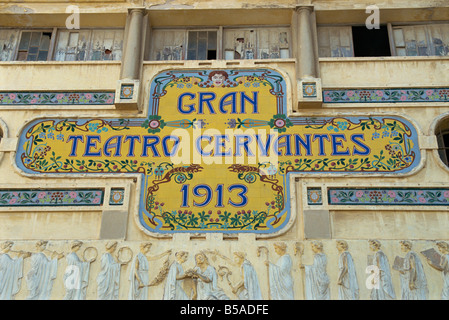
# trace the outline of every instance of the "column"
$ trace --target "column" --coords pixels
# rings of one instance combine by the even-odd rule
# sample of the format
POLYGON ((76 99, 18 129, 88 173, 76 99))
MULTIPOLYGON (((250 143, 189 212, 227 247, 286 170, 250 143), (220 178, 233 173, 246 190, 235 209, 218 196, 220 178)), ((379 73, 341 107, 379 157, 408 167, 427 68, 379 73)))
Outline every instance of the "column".
POLYGON ((126 46, 122 63, 122 79, 130 79, 135 80, 139 79, 140 75, 140 71, 142 56, 143 32, 144 34, 143 25, 143 18, 145 14, 145 8, 134 8, 129 10, 128 21, 127 37, 126 46))
POLYGON ((297 70, 299 79, 306 78, 316 78, 316 62, 314 50, 314 45, 312 28, 311 23, 311 15, 313 11, 313 7, 309 6, 302 6, 296 8, 297 20, 297 32, 298 38, 297 53, 298 65, 297 70))
POLYGON ((306 108, 317 108, 322 106, 322 95, 321 80, 318 76, 317 63, 317 56, 315 53, 314 29, 312 23, 313 6, 296 6, 292 19, 292 23, 293 35, 296 42, 294 50, 296 61, 297 85, 297 94, 298 104, 292 108, 294 113, 306 108))
POLYGON ((146 8, 131 8, 128 12, 126 34, 126 40, 122 59, 121 74, 117 84, 115 102, 116 108, 125 109, 137 109, 141 111, 141 106, 139 106, 140 80, 143 57, 143 48, 145 32, 145 28, 144 17, 146 13, 146 8))

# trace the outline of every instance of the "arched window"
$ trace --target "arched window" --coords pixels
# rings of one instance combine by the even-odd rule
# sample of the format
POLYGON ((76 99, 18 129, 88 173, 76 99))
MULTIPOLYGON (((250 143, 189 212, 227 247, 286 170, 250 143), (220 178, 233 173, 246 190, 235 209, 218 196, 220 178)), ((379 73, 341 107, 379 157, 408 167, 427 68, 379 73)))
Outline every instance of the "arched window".
POLYGON ((449 166, 449 118, 442 119, 436 128, 435 133, 437 137, 438 147, 438 152, 441 159, 446 165, 447 166, 449 166))

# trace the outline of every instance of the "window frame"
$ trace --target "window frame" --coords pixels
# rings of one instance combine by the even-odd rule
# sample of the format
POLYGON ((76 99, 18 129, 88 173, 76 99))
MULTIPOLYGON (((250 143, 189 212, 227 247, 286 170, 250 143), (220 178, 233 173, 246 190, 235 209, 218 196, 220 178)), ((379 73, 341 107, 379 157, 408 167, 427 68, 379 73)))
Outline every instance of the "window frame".
POLYGON ((28 28, 24 29, 20 29, 19 36, 13 56, 14 57, 12 61, 25 62, 29 62, 50 61, 52 60, 52 51, 53 53, 55 43, 57 28, 28 28), (22 39, 22 36, 24 32, 43 32, 41 33, 47 32, 45 33, 51 32, 51 37, 46 60, 36 60, 32 61, 24 60, 18 60, 20 43, 22 39))
POLYGON ((253 25, 247 26, 235 25, 219 25, 221 26, 187 27, 151 27, 151 34, 155 31, 164 31, 168 32, 175 31, 183 31, 184 37, 182 44, 183 48, 182 59, 178 60, 157 60, 156 41, 158 41, 157 37, 153 36, 150 36, 150 40, 148 44, 146 44, 146 50, 148 50, 148 61, 208 61, 210 60, 188 60, 188 40, 189 32, 200 31, 217 31, 217 48, 216 59, 211 60, 209 61, 222 60, 226 59, 225 54, 225 32, 228 30, 253 30, 270 29, 283 28, 287 30, 288 48, 288 58, 276 58, 260 59, 258 49, 259 36, 256 34, 256 58, 252 59, 231 59, 234 60, 251 60, 290 59, 292 56, 292 36, 291 25, 253 25))
MULTIPOLYGON (((412 22, 391 22, 383 23, 383 25, 386 25, 388 33, 388 39, 390 47, 390 51, 391 57, 410 57, 405 55, 397 55, 397 49, 395 44, 394 29, 402 27, 423 26, 430 26, 444 24, 449 24, 449 20, 447 21, 434 21, 412 22)), ((352 24, 317 24, 317 32, 318 54, 320 51, 318 33, 318 29, 322 27, 326 28, 333 27, 345 27, 362 26, 365 24, 359 24, 356 23, 352 24)), ((416 57, 446 57, 448 56, 430 55, 417 55, 416 57)), ((428 43, 432 43, 428 32, 426 32, 426 39, 428 43)), ((351 29, 351 45, 353 51, 354 46, 352 31, 351 29)), ((344 57, 319 56, 319 58, 342 58, 344 57)), ((355 59, 354 50, 351 57, 355 59)))
POLYGON ((54 27, 52 28, 0 28, 3 30, 8 30, 17 31, 17 37, 18 37, 11 54, 10 55, 10 60, 6 60, 2 62, 27 62, 29 63, 46 61, 65 62, 78 62, 101 61, 120 61, 122 60, 91 60, 92 47, 93 36, 95 31, 108 30, 119 31, 123 31, 122 46, 122 52, 121 56, 123 56, 123 53, 125 41, 125 27, 112 27, 98 28, 94 27, 88 28, 84 28, 77 30, 70 30, 63 28, 54 27), (86 54, 90 54, 89 59, 79 60, 56 60, 57 48, 58 41, 60 40, 60 35, 62 31, 77 32, 85 31, 89 31, 89 39, 87 45, 86 54), (20 49, 20 43, 22 39, 23 33, 27 32, 51 33, 50 43, 48 48, 48 52, 45 60, 36 60, 32 61, 26 60, 18 60, 20 49))
MULTIPOLYGON (((423 22, 393 23, 389 23, 389 30, 390 46, 394 52, 394 56, 405 57, 445 57, 449 56, 449 55, 435 55, 433 41, 430 33, 427 27, 431 26, 442 25, 447 25, 449 29, 449 20, 447 21, 437 21, 433 22, 427 21, 423 22), (429 55, 424 55, 408 56, 407 53, 404 55, 397 55, 397 50, 394 32, 395 29, 411 27, 419 27, 417 26, 425 27, 425 37, 427 44, 427 48, 431 51, 429 55)), ((404 38, 404 50, 406 50, 406 44, 404 38)), ((445 46, 449 46, 448 42, 445 46)), ((403 37, 404 35, 403 31, 402 33, 403 37)))
POLYGON ((439 158, 448 169, 449 167, 449 143, 447 146, 445 143, 445 136, 449 136, 449 118, 447 117, 442 119, 437 123, 437 124, 435 128, 435 134, 437 142, 437 147, 438 145, 437 151, 439 158), (444 159, 442 155, 442 153, 444 155, 444 159))
POLYGON ((79 29, 69 30, 58 28, 53 51, 51 61, 68 62, 78 62, 101 61, 120 61, 122 60, 105 60, 103 59, 99 60, 95 60, 91 59, 92 57, 93 44, 92 43, 95 30, 96 31, 106 30, 121 31, 123 32, 122 45, 122 52, 121 56, 123 56, 124 47, 125 39, 125 29, 117 27, 113 28, 109 28, 105 27, 106 28, 85 28, 79 29), (80 32, 84 31, 89 32, 88 40, 86 42, 86 48, 85 57, 88 57, 88 59, 80 60, 56 60, 58 45, 61 35, 61 31, 68 31, 69 35, 72 32, 80 32))

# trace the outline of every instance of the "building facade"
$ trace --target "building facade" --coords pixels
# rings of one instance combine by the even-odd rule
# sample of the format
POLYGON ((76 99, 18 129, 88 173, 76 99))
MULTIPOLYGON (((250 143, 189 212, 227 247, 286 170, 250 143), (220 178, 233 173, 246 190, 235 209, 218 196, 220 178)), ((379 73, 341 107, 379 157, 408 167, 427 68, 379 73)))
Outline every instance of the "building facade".
POLYGON ((19 3, 0 2, 0 183, 1 299, 121 299, 159 300, 166 299, 294 300, 317 299, 449 299, 449 75, 449 6, 447 1, 380 1, 374 7, 367 1, 227 1, 193 1, 97 0, 72 2, 27 0, 19 3))

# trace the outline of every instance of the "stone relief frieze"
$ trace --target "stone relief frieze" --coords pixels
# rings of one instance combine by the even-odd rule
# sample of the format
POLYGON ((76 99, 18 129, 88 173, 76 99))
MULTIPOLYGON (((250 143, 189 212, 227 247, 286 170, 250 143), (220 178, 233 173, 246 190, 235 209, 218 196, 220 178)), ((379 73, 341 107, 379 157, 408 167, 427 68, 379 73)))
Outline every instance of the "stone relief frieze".
POLYGON ((235 248, 206 246, 194 250, 158 249, 150 253, 157 243, 149 242, 133 243, 110 241, 103 244, 77 240, 61 244, 56 241, 41 240, 34 243, 5 241, 0 244, 0 300, 14 300, 20 292, 20 299, 41 300, 55 299, 76 300, 98 299, 103 300, 116 300, 120 299, 139 300, 159 299, 170 300, 285 300, 299 299, 324 300, 330 299, 349 300, 369 299, 376 300, 431 300, 430 293, 436 281, 429 281, 429 277, 440 279, 438 285, 438 298, 445 300, 449 298, 448 262, 449 244, 443 241, 432 241, 433 246, 419 246, 420 250, 414 251, 416 241, 402 240, 386 247, 378 240, 372 238, 363 246, 368 258, 366 266, 361 252, 348 244, 361 248, 361 240, 356 243, 346 240, 287 242, 262 243, 247 250, 235 248), (54 293, 55 283, 63 282, 64 294, 54 293))

